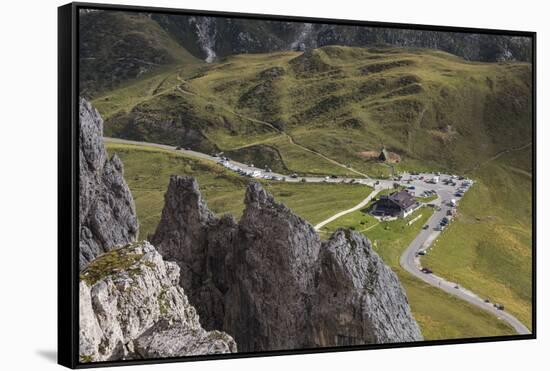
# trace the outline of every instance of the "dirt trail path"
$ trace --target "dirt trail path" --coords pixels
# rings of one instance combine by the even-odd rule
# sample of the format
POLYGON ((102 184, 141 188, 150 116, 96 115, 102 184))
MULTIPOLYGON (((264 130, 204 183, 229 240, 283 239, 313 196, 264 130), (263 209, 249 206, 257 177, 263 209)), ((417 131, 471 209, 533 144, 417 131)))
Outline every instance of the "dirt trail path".
POLYGON ((314 229, 318 231, 324 226, 337 219, 345 215, 353 212, 359 210, 367 205, 383 188, 379 188, 374 190, 363 200, 352 208, 339 212, 321 222, 314 226, 314 229))
POLYGON ((473 172, 477 170, 481 167, 490 162, 495 160, 508 153, 521 150, 526 148, 532 145, 532 141, 523 145, 503 150, 497 153, 493 156, 486 160, 479 163, 472 168, 468 170, 465 171, 465 174, 473 172))
MULTIPOLYGON (((293 137, 288 133, 269 122, 257 119, 235 111, 223 104, 214 101, 210 98, 206 97, 194 92, 182 88, 181 84, 176 87, 178 91, 182 92, 184 94, 192 95, 208 101, 209 103, 218 107, 236 116, 248 121, 267 126, 272 130, 286 137, 290 143, 304 151, 311 153, 335 165, 368 179, 371 179, 368 175, 345 165, 317 151, 297 143, 293 137)), ((187 82, 182 79, 178 73, 177 78, 182 84, 187 82)))

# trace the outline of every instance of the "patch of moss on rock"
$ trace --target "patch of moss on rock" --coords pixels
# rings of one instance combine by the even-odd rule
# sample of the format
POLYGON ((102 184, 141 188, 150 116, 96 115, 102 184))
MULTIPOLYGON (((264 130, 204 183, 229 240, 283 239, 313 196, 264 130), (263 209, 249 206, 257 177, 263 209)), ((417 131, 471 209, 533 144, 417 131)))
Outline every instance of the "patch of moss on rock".
POLYGON ((80 357, 80 362, 83 363, 89 363, 93 361, 92 355, 81 354, 79 357, 80 357))
POLYGON ((143 257, 143 253, 135 253, 132 247, 135 244, 130 244, 126 246, 112 250, 99 256, 84 269, 80 275, 80 279, 84 281, 91 286, 107 276, 127 270, 134 273, 140 268, 134 268, 130 269, 133 265, 143 257))
POLYGON ((167 288, 165 287, 163 287, 159 295, 158 296, 158 302, 160 314, 164 316, 165 315, 167 314, 168 310, 168 303, 166 302, 167 288))

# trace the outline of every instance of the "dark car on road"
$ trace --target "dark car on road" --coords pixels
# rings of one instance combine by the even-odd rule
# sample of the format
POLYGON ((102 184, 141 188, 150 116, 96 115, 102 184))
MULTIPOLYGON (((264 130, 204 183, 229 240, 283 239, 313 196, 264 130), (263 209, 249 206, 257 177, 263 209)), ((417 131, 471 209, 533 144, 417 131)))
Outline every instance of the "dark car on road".
POLYGON ((422 272, 426 274, 431 274, 434 272, 431 269, 427 268, 422 268, 421 271, 422 272))
POLYGON ((425 230, 429 228, 429 225, 425 225, 421 228, 425 230))
POLYGON ((494 307, 497 309, 502 311, 503 309, 504 311, 504 305, 496 303, 495 305, 494 303, 494 307))

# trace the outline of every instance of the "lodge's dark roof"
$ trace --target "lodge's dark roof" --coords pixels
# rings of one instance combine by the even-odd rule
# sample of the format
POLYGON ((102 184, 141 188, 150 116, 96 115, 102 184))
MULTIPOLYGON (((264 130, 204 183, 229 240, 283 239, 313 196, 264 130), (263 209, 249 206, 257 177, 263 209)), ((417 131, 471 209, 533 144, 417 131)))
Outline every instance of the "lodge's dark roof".
POLYGON ((402 191, 395 192, 391 194, 388 198, 392 201, 396 203, 401 209, 406 209, 415 204, 416 200, 414 196, 410 194, 407 190, 400 190, 402 191))

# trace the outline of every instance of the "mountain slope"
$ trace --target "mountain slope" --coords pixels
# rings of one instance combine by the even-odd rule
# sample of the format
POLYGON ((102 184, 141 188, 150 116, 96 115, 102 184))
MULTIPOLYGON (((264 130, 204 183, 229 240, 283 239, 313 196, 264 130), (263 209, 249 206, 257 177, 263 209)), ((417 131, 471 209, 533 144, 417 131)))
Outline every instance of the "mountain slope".
POLYGON ((80 15, 80 73, 82 93, 90 97, 130 81, 143 74, 178 62, 195 63, 200 60, 208 62, 219 61, 228 56, 238 54, 261 53, 296 50, 307 50, 330 45, 339 45, 365 47, 383 46, 428 48, 448 52, 468 60, 489 62, 504 61, 530 61, 532 52, 531 40, 525 37, 447 32, 443 32, 327 24, 314 24, 295 22, 257 20, 221 17, 204 17, 200 16, 112 11, 82 11, 80 15))
MULTIPOLYGON (((302 173, 310 172, 293 159, 312 157, 303 146, 375 176, 389 172, 387 166, 364 157, 365 152, 379 150, 383 145, 403 159, 397 168, 408 169, 420 166, 445 169, 452 172, 462 171, 502 150, 529 142, 531 137, 531 65, 527 63, 489 63, 469 62, 442 52, 420 49, 380 48, 373 49, 330 46, 307 51, 232 56, 221 63, 213 63, 200 68, 200 73, 184 68, 173 72, 172 85, 167 87, 164 94, 142 97, 140 103, 119 108, 115 117, 108 101, 99 98, 94 102, 107 117, 106 130, 109 135, 132 139, 228 151, 236 158, 258 152, 258 146, 263 145, 266 152, 276 150, 279 154, 264 156, 273 159, 272 167, 302 173), (256 146, 251 152, 246 145, 256 146), (178 131, 180 125, 189 129, 178 131)), ((314 156, 316 161, 323 163, 322 159, 314 156)))
POLYGON ((157 71, 166 66, 178 63, 194 64, 200 62, 175 41, 154 21, 147 14, 139 13, 112 11, 81 12, 79 20, 80 53, 79 58, 81 95, 94 96, 99 92, 110 90, 125 82, 130 82, 139 77, 152 71, 157 71))

